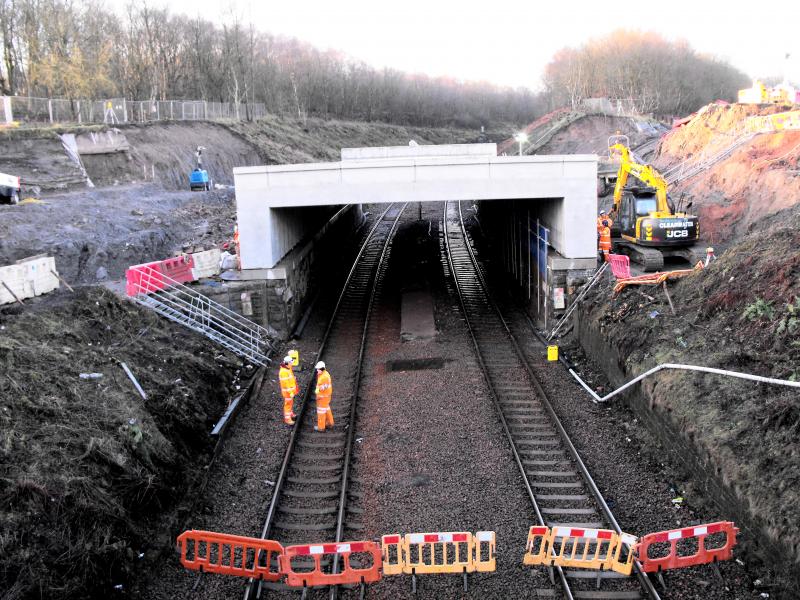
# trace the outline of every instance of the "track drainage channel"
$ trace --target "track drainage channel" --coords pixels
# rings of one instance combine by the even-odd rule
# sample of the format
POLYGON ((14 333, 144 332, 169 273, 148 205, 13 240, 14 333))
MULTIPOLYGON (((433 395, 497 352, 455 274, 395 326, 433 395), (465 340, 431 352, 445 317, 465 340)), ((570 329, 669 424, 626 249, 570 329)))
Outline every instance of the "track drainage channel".
POLYGON ((412 359, 388 361, 387 364, 388 371, 399 372, 407 371, 430 370, 436 370, 441 369, 445 366, 446 360, 441 357, 435 357, 433 358, 412 359))

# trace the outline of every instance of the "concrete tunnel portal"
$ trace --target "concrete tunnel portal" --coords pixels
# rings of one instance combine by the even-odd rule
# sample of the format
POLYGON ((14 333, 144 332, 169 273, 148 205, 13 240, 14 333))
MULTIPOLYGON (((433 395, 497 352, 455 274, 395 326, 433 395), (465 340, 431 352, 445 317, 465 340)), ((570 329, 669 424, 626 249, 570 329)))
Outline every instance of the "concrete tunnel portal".
POLYGON ((596 225, 597 156, 593 155, 497 156, 496 144, 474 144, 347 148, 342 150, 340 162, 243 167, 234 169, 241 270, 235 277, 243 282, 267 281, 283 301, 297 304, 298 310, 284 310, 287 331, 299 317, 299 308, 313 291, 308 281, 311 271, 314 247, 324 236, 346 236, 362 221, 361 205, 406 202, 472 201, 478 205, 502 243, 505 267, 528 292, 529 301, 536 295, 533 312, 540 316, 547 313, 549 303, 551 316, 564 306, 564 299, 596 266, 596 225), (531 283, 531 261, 526 246, 542 267, 534 263, 535 281, 531 283), (529 225, 526 245, 525 222, 529 225))

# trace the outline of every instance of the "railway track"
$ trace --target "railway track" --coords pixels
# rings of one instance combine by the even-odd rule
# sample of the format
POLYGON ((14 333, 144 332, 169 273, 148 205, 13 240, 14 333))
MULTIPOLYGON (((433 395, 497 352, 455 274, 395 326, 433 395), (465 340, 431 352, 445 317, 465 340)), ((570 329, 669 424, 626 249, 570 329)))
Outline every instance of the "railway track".
MULTIPOLYGON (((368 324, 375 296, 385 268, 388 250, 405 205, 393 204, 383 213, 371 230, 348 276, 318 351, 319 360, 324 360, 332 376, 333 394, 331 405, 336 426, 324 432, 315 432, 316 417, 311 396, 314 378, 301 375, 298 379, 305 387, 302 405, 290 437, 261 535, 262 539, 279 539, 285 545, 322 541, 337 542, 344 540, 345 534, 358 536, 363 524, 359 522, 358 494, 349 485, 358 482, 350 476, 351 453, 354 441, 355 419, 368 324)), ((250 580, 245 588, 244 600, 265 597, 265 591, 297 591, 282 584, 250 580)), ((323 560, 323 565, 336 572, 338 565, 323 560)), ((336 586, 325 593, 333 599, 337 596, 336 586)), ((296 568, 303 569, 301 561, 293 561, 296 568)))
MULTIPOLYGON (((462 217, 460 203, 446 203, 444 229, 446 259, 479 362, 540 525, 585 528, 607 528, 621 530, 557 417, 534 371, 490 293, 480 266, 472 250, 462 217)), ((613 572, 555 568, 551 572, 551 588, 535 589, 536 597, 557 597, 559 592, 566 598, 631 600, 645 597, 658 600, 658 595, 650 580, 636 565, 636 578, 625 577, 613 572)))

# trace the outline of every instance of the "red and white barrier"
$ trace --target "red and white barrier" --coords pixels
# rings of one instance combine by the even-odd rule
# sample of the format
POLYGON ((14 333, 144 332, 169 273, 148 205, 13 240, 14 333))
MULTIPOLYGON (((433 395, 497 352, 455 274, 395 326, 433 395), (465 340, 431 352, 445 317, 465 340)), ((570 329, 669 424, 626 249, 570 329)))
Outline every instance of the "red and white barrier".
POLYGON ((365 552, 371 550, 372 545, 366 542, 355 542, 353 543, 346 543, 324 544, 315 545, 295 546, 294 551, 296 555, 338 554, 356 552, 365 552))
POLYGON ((414 534, 408 534, 406 537, 409 544, 448 542, 466 542, 470 541, 471 534, 467 533, 418 533, 414 534))
POLYGON ((656 572, 670 569, 681 568, 725 560, 732 558, 732 550, 739 530, 735 527, 733 522, 718 522, 709 524, 652 533, 642 537, 636 549, 644 572, 656 572), (697 551, 692 554, 678 554, 677 541, 690 538, 697 538, 697 551), (658 543, 670 543, 669 552, 664 556, 653 558, 649 557, 649 550, 652 545, 658 543), (715 548, 706 548, 706 538, 712 534, 725 533, 725 543, 715 548))

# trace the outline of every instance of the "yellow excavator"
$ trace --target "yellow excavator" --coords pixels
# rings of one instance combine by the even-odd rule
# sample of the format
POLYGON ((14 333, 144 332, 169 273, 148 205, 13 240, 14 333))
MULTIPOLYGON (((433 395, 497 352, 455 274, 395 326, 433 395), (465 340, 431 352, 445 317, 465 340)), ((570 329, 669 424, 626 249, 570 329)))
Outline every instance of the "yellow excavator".
POLYGON ((635 163, 629 148, 620 142, 609 144, 609 154, 612 160, 618 158, 620 162, 613 197, 613 205, 610 215, 613 221, 612 230, 612 241, 616 251, 628 255, 633 261, 641 264, 645 271, 656 271, 663 268, 665 256, 682 258, 693 265, 703 257, 696 245, 699 239, 700 226, 697 216, 675 211, 667 193, 667 182, 652 166, 635 163), (644 187, 626 187, 630 174, 643 183, 644 187))

